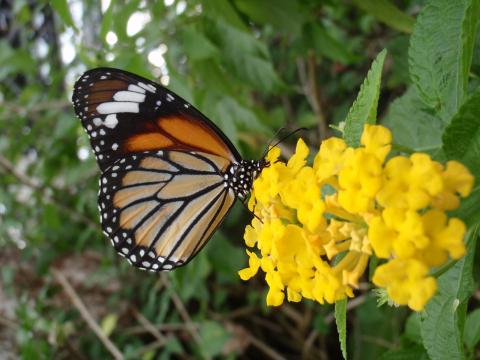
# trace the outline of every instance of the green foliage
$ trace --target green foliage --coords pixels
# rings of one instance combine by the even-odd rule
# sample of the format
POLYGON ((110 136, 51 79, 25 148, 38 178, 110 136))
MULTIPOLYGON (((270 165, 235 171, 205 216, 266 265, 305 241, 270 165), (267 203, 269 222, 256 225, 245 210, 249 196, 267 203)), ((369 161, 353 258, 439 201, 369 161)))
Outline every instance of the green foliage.
POLYGON ((360 142, 360 137, 365 124, 375 124, 377 117, 377 111, 380 94, 380 84, 383 66, 386 55, 386 50, 379 53, 374 61, 368 74, 362 85, 355 101, 349 111, 345 121, 344 138, 349 146, 359 146, 360 142))
POLYGON ((441 148, 441 140, 444 126, 430 109, 426 107, 418 95, 415 87, 410 86, 404 94, 392 102, 386 115, 382 121, 382 124, 390 128, 392 131, 395 143, 408 147, 416 151, 430 151, 441 148))
MULTIPOLYGON (((466 164, 478 179, 479 173, 480 65, 479 0, 325 1, 178 0, 153 2, 112 0, 106 10, 94 0, 37 2, 18 0, 1 7, 6 21, 0 33, 0 288, 0 345, 10 358, 108 358, 112 356, 50 272, 53 268, 61 271, 100 328, 126 359, 214 358, 259 358, 276 355, 294 358, 347 357, 347 344, 350 359, 414 359, 475 358, 478 354, 480 313, 478 299, 471 297, 479 271, 476 227, 480 221, 480 190, 478 186, 453 214, 466 222, 468 228, 468 256, 439 270, 439 291, 422 314, 412 314, 387 302, 378 308, 375 296, 361 285, 347 313, 346 299, 333 307, 304 302, 267 310, 264 285, 259 282, 242 283, 236 272, 247 262, 241 236, 251 216, 241 205, 236 206, 212 240, 188 266, 160 277, 133 269, 114 253, 100 231, 96 198, 98 170, 89 148, 88 139, 73 113, 70 98, 73 82, 85 69, 101 66, 119 67, 159 81, 169 80, 169 88, 188 100, 219 125, 247 158, 258 158, 271 137, 282 125, 291 130, 304 125, 311 129, 304 138, 312 148, 320 144, 319 113, 334 127, 345 120, 344 135, 350 145, 358 145, 363 124, 379 122, 392 129, 397 152, 426 151, 438 160, 456 159, 466 164), (133 35, 131 25, 143 23, 131 16, 138 13, 146 23, 133 35), (312 83, 317 85, 319 107, 312 102, 312 83), (162 53, 163 66, 152 60, 152 51, 162 53)), ((285 155, 291 152, 294 138, 282 144, 285 155)), ((372 269, 381 259, 371 260, 372 269)))
POLYGON ((452 116, 463 103, 466 97, 467 85, 472 58, 474 42, 476 34, 480 3, 478 0, 462 0, 456 1, 442 0, 438 1, 434 0, 429 2, 422 10, 418 17, 412 37, 409 51, 411 76, 420 96, 425 104, 436 111, 444 122, 448 122, 452 116))
POLYGON ((399 31, 407 33, 411 33, 415 22, 415 19, 411 16, 403 12, 390 1, 388 0, 355 0, 354 2, 356 5, 369 13, 380 21, 399 31))
POLYGON ((450 359, 454 358, 459 359, 464 357, 463 331, 464 327, 467 307, 469 298, 473 292, 474 288, 474 283, 472 273, 474 256, 478 234, 476 226, 466 237, 467 247, 467 253, 465 257, 461 259, 447 272, 438 278, 438 292, 430 301, 426 306, 420 327, 424 345, 430 357, 434 359, 450 359))
POLYGON ((469 98, 454 116, 450 124, 446 129, 443 135, 443 149, 446 155, 450 159, 454 159, 460 161, 468 167, 472 173, 479 177, 480 173, 480 119, 478 115, 480 112, 480 89, 477 89, 469 98))
POLYGON ((347 359, 347 344, 346 342, 347 334, 346 313, 347 299, 346 299, 335 302, 335 317, 337 329, 338 332, 341 351, 344 359, 347 359))
POLYGON ((464 341, 466 345, 470 352, 473 352, 480 341, 480 309, 476 309, 467 315, 465 323, 464 332, 464 341))

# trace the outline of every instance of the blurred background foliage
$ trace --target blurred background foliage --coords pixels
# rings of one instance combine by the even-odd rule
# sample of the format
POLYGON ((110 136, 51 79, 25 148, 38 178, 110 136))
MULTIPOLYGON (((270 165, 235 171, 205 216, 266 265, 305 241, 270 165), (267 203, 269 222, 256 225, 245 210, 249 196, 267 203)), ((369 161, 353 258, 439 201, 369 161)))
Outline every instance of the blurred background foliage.
MULTIPOLYGON (((236 206, 204 251, 186 267, 160 276, 136 270, 118 257, 103 236, 98 222, 97 199, 98 169, 79 121, 75 118, 70 100, 74 80, 85 70, 102 65, 128 70, 163 83, 200 109, 222 128, 246 158, 258 158, 269 140, 280 127, 312 129, 303 136, 312 148, 318 148, 320 140, 333 134, 330 127, 344 120, 375 55, 385 47, 389 50, 383 77, 379 117, 394 129, 398 142, 413 147, 435 145, 442 131, 429 128, 429 138, 418 139, 419 129, 428 122, 428 112, 423 112, 416 128, 405 128, 402 119, 418 100, 409 88, 408 47, 415 17, 425 3, 421 0, 323 0, 261 0, 166 0, 162 1, 80 0, 1 0, 0 13, 0 358, 94 359, 107 358, 119 350, 126 359, 210 358, 272 358, 341 359, 332 308, 305 301, 272 309, 265 306, 265 284, 258 280, 242 283, 236 272, 246 264, 242 236, 251 215, 241 206, 236 206), (87 318, 99 324, 103 338, 90 329, 87 318)), ((398 349, 410 349, 417 359, 428 358, 419 341, 419 320, 404 308, 379 307, 365 282, 348 306, 348 346, 352 359, 374 359, 398 349)), ((480 73, 480 63, 476 55, 471 70, 480 73)), ((290 144, 282 147, 287 157, 293 152, 290 144)))

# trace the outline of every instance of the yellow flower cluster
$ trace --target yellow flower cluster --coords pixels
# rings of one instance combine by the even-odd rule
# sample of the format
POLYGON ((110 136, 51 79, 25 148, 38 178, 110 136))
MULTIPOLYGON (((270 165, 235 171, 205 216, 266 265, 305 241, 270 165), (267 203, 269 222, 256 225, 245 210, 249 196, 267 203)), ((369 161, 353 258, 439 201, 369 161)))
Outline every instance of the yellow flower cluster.
POLYGON ((415 153, 409 156, 396 156, 386 160, 390 152, 392 137, 390 131, 382 126, 366 125, 358 148, 348 147, 343 139, 333 137, 323 142, 311 166, 307 165, 308 146, 299 138, 295 153, 286 164, 278 160, 281 151, 277 148, 270 149, 267 158, 270 164, 255 181, 249 207, 257 215, 246 229, 244 238, 248 248, 249 266, 238 273, 246 281, 262 269, 268 286, 267 305, 279 306, 285 300, 297 302, 304 298, 331 303, 353 295, 372 255, 386 260, 374 270, 373 283, 387 290, 389 297, 397 304, 406 305, 419 312, 436 291, 436 281, 429 273, 430 269, 444 264, 449 258, 458 259, 465 254, 463 239, 466 227, 460 219, 446 217, 445 211, 459 207, 459 196, 466 197, 472 189, 474 178, 462 164, 451 160, 444 166, 423 153, 415 153))

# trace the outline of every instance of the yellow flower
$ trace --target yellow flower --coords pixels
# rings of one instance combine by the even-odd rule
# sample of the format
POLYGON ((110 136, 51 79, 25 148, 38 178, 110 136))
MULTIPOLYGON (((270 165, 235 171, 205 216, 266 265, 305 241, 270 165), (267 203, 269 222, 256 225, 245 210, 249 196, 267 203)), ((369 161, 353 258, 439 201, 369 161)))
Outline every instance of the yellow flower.
POLYGON ((252 277, 257 273, 260 266, 260 260, 254 252, 251 252, 247 250, 246 251, 249 257, 249 267, 243 269, 238 272, 241 279, 244 280, 248 280, 252 277))
POLYGON ((320 183, 331 181, 332 176, 337 175, 343 165, 343 161, 345 157, 345 151, 349 153, 354 150, 350 148, 347 149, 347 145, 343 139, 333 137, 322 142, 319 151, 315 157, 313 167, 316 173, 319 184, 320 183))
POLYGON ((342 139, 334 138, 323 141, 311 167, 307 164, 308 148, 302 140, 298 141, 295 153, 286 164, 278 160, 280 153, 278 149, 270 149, 267 160, 271 163, 254 182, 249 207, 257 216, 245 230, 245 244, 256 251, 247 251, 250 266, 238 272, 241 278, 246 281, 262 269, 269 288, 266 301, 268 306, 280 306, 285 300, 297 302, 304 298, 322 303, 330 303, 353 296, 373 254, 387 261, 376 268, 372 282, 385 289, 394 302, 420 311, 436 291, 436 280, 428 275, 431 268, 443 265, 449 258, 458 259, 466 253, 463 239, 466 229, 461 219, 447 217, 444 211, 458 208, 459 196, 466 197, 471 191, 475 179, 462 164, 454 161, 448 162, 446 168, 425 154, 415 153, 408 157, 396 156, 384 163, 391 149, 392 134, 383 126, 367 125, 363 131, 360 148, 349 148, 342 139))
POLYGON ((456 218, 448 219, 444 212, 436 210, 429 210, 422 218, 424 228, 431 241, 428 247, 417 256, 426 264, 431 267, 440 266, 448 260, 449 256, 454 259, 460 259, 465 253, 465 247, 463 239, 466 229, 463 222, 456 218))
POLYGON ((369 237, 372 243, 372 246, 378 256, 384 258, 388 258, 393 255, 402 258, 408 258, 414 256, 418 251, 428 246, 430 240, 425 234, 421 215, 414 211, 394 208, 388 208, 383 211, 382 215, 373 218, 369 225, 369 237))
POLYGON ((365 150, 369 153, 375 156, 382 164, 391 149, 392 136, 390 130, 382 126, 379 126, 366 124, 363 132, 361 138, 361 144, 365 146, 365 150))
POLYGON ((353 213, 361 213, 373 210, 374 206, 374 197, 379 190, 382 184, 382 172, 381 163, 376 156, 368 153, 365 149, 359 148, 354 151, 352 155, 345 160, 344 166, 338 175, 339 185, 339 191, 338 200, 341 206, 346 210, 353 213))
POLYGON ((373 278, 374 284, 381 287, 385 287, 390 298, 396 303, 400 305, 407 305, 412 309, 416 311, 422 310, 428 300, 432 297, 436 290, 437 285, 435 279, 427 276, 428 272, 428 267, 418 260, 412 259, 405 260, 399 259, 393 259, 387 263, 376 268, 373 278))
POLYGON ((474 178, 469 172, 467 168, 460 163, 455 161, 449 161, 444 172, 442 174, 444 185, 444 190, 433 199, 433 206, 438 209, 443 210, 453 210, 459 207, 460 203, 457 193, 464 197, 468 196, 473 188, 474 178))
POLYGON ((432 197, 440 194, 443 189, 443 183, 441 170, 437 165, 438 163, 433 162, 428 155, 416 153, 407 158, 398 156, 389 160, 385 166, 385 182, 382 188, 377 195, 377 200, 380 205, 384 207, 407 208, 414 210, 418 210, 426 207, 430 204, 432 197))

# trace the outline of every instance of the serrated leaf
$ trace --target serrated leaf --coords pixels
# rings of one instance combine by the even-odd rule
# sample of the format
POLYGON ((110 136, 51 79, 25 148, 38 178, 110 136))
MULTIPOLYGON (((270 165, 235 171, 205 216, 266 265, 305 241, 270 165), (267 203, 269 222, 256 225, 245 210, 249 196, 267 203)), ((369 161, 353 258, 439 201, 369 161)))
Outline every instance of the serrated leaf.
POLYGON ((472 60, 472 56, 479 14, 480 0, 462 0, 458 1, 442 0, 432 0, 422 10, 417 19, 411 39, 409 51, 409 66, 411 77, 424 103, 439 113, 444 122, 448 122, 465 100, 469 73, 472 60))
POLYGON ((76 28, 71 15, 70 10, 68 6, 67 0, 51 0, 50 3, 53 8, 58 14, 64 23, 68 26, 73 27, 76 31, 76 28))
POLYGON ((417 151, 426 151, 430 149, 441 147, 441 139, 444 126, 440 119, 431 113, 418 96, 415 87, 410 87, 403 95, 392 102, 386 116, 382 119, 381 123, 391 129, 394 137, 394 143, 405 146, 417 151))
POLYGON ((480 175, 480 89, 477 89, 462 106, 452 119, 451 123, 446 129, 443 135, 443 149, 447 157, 461 162, 468 167, 473 174, 478 178, 480 175))
POLYGON ((356 99, 350 109, 346 118, 346 123, 344 133, 344 138, 349 146, 357 147, 360 143, 360 138, 365 124, 372 124, 376 123, 378 102, 380 93, 381 78, 383 66, 386 55, 386 50, 382 50, 373 62, 371 68, 368 73, 366 78, 361 86, 356 99))
POLYGON ((380 21, 396 30, 408 33, 412 32, 415 21, 413 17, 403 12, 391 2, 387 0, 354 0, 354 4, 356 5, 380 21))
POLYGON ((335 318, 337 329, 339 336, 339 341, 342 354, 344 359, 347 360, 347 349, 346 338, 347 334, 346 323, 346 313, 347 299, 343 299, 335 302, 335 318))
POLYGON ((467 347, 472 352, 480 341, 480 309, 477 309, 468 314, 465 322, 464 337, 464 341, 467 347))
POLYGON ((476 241, 478 234, 477 228, 470 230, 467 235, 467 252, 465 256, 456 263, 453 267, 438 278, 438 287, 437 294, 430 300, 425 309, 420 326, 423 340, 423 344, 429 355, 433 359, 464 359, 463 332, 467 304, 470 296, 474 289, 474 283, 472 274, 475 246, 476 241))

